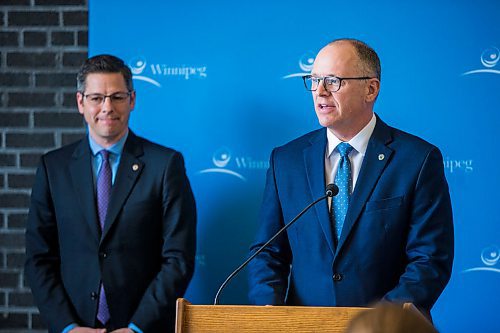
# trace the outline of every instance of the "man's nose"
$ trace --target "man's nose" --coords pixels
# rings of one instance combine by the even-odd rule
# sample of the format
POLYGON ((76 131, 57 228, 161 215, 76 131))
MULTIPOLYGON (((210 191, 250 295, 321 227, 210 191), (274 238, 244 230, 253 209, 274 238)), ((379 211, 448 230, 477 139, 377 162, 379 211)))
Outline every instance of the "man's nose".
POLYGON ((330 95, 330 92, 325 89, 324 83, 324 79, 323 79, 319 82, 318 86, 316 90, 316 94, 323 96, 330 95))
POLYGON ((110 96, 106 96, 104 99, 103 103, 101 107, 102 111, 108 112, 112 110, 113 109, 113 105, 112 100, 110 96))

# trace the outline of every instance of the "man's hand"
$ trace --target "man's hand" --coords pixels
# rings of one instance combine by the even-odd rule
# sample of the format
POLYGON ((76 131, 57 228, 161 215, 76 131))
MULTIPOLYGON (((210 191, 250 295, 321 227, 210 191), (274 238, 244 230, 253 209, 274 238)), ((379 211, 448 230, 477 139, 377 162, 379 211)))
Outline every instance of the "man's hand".
POLYGON ((120 328, 122 329, 115 330, 110 333, 134 333, 134 331, 132 329, 128 328, 120 328))
POLYGON ((106 329, 97 329, 86 327, 76 327, 72 329, 67 333, 106 333, 106 329))

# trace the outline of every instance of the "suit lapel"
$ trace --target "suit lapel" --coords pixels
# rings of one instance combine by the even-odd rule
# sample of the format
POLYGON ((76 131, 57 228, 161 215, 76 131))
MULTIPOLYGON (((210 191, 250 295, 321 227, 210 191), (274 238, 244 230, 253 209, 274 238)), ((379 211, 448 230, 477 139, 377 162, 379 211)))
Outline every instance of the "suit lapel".
POLYGON ((122 153, 114 184, 112 190, 104 228, 101 239, 102 242, 110 230, 113 224, 116 223, 116 219, 125 201, 128 197, 144 167, 144 163, 138 157, 143 156, 143 148, 137 137, 130 131, 122 153))
POLYGON ((96 206, 96 202, 94 190, 91 161, 91 153, 89 145, 86 139, 82 139, 73 153, 72 158, 69 164, 69 169, 72 181, 76 194, 77 199, 79 203, 86 221, 97 243, 99 240, 99 227, 96 206))
POLYGON ((393 152, 387 145, 392 139, 389 127, 377 117, 377 123, 373 133, 369 141, 357 181, 355 189, 350 200, 350 205, 345 219, 335 258, 341 250, 348 236, 363 210, 368 199, 386 166, 390 159, 393 152))
MULTIPOLYGON (((326 128, 316 133, 316 135, 310 140, 311 145, 304 150, 304 160, 309 187, 311 194, 311 199, 314 200, 324 195, 325 193, 325 170, 324 165, 325 165, 326 135, 326 128)), ((323 200, 316 204, 314 208, 325 237, 332 254, 335 252, 335 246, 333 241, 332 232, 333 232, 329 214, 327 200, 323 200)))

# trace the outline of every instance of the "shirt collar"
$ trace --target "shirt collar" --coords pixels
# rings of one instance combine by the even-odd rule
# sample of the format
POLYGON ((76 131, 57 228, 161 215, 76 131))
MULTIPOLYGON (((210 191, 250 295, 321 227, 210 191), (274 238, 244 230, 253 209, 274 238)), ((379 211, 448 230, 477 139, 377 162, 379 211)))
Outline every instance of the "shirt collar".
MULTIPOLYGON (((108 148, 106 148, 106 151, 107 150, 113 154, 117 155, 121 155, 122 152, 127 138, 129 133, 128 129, 126 133, 119 141, 118 141, 114 144, 108 148)), ((96 156, 101 150, 105 149, 104 147, 100 146, 90 135, 88 135, 89 143, 90 147, 93 155, 96 156)))
MULTIPOLYGON (((371 119, 367 125, 357 134, 348 142, 358 153, 365 154, 369 140, 374 130, 376 123, 376 117, 374 113, 371 119)), ((330 157, 333 152, 339 143, 343 142, 335 136, 328 128, 327 130, 327 139, 328 143, 327 150, 327 158, 330 157)))

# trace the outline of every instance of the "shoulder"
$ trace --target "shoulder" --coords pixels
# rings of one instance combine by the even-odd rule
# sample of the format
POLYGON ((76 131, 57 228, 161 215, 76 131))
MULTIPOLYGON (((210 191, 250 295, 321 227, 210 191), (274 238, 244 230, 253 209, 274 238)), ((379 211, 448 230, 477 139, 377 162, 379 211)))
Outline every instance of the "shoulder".
POLYGON ((376 128, 373 135, 374 140, 368 147, 372 153, 378 151, 378 149, 385 146, 390 149, 393 153, 391 157, 391 165, 395 167, 405 167, 408 174, 410 172, 408 168, 412 168, 417 171, 429 167, 434 170, 443 170, 443 155, 437 146, 415 135, 387 125, 381 122, 382 128, 376 128))
POLYGON ((74 156, 79 154, 83 152, 85 148, 90 149, 84 145, 86 144, 85 137, 75 142, 61 147, 50 151, 46 153, 41 156, 42 161, 46 162, 61 163, 65 162, 69 160, 74 156))
POLYGON ((275 152, 284 153, 302 153, 303 150, 311 146, 311 145, 318 144, 322 145, 326 144, 326 128, 321 128, 316 130, 309 132, 297 138, 290 141, 283 145, 279 146, 274 149, 275 152))
POLYGON ((428 155, 432 151, 439 151, 439 149, 433 144, 427 141, 422 138, 404 131, 395 128, 391 128, 392 130, 393 141, 390 146, 395 149, 400 150, 406 151, 411 154, 421 154, 428 155))
POLYGON ((180 155, 180 152, 170 147, 167 147, 157 143, 151 141, 145 138, 137 136, 135 136, 136 142, 137 143, 141 145, 145 153, 151 155, 159 157, 165 157, 167 158, 176 155, 180 155))
POLYGON ((161 145, 139 136, 133 135, 125 147, 126 151, 154 167, 152 169, 165 169, 171 166, 176 166, 176 168, 183 168, 184 164, 184 158, 180 152, 172 148, 161 145))
POLYGON ((439 152, 439 149, 433 144, 425 140, 420 137, 397 128, 388 125, 379 118, 372 136, 375 141, 381 141, 389 147, 400 154, 407 154, 415 156, 426 156, 433 151, 439 152))

